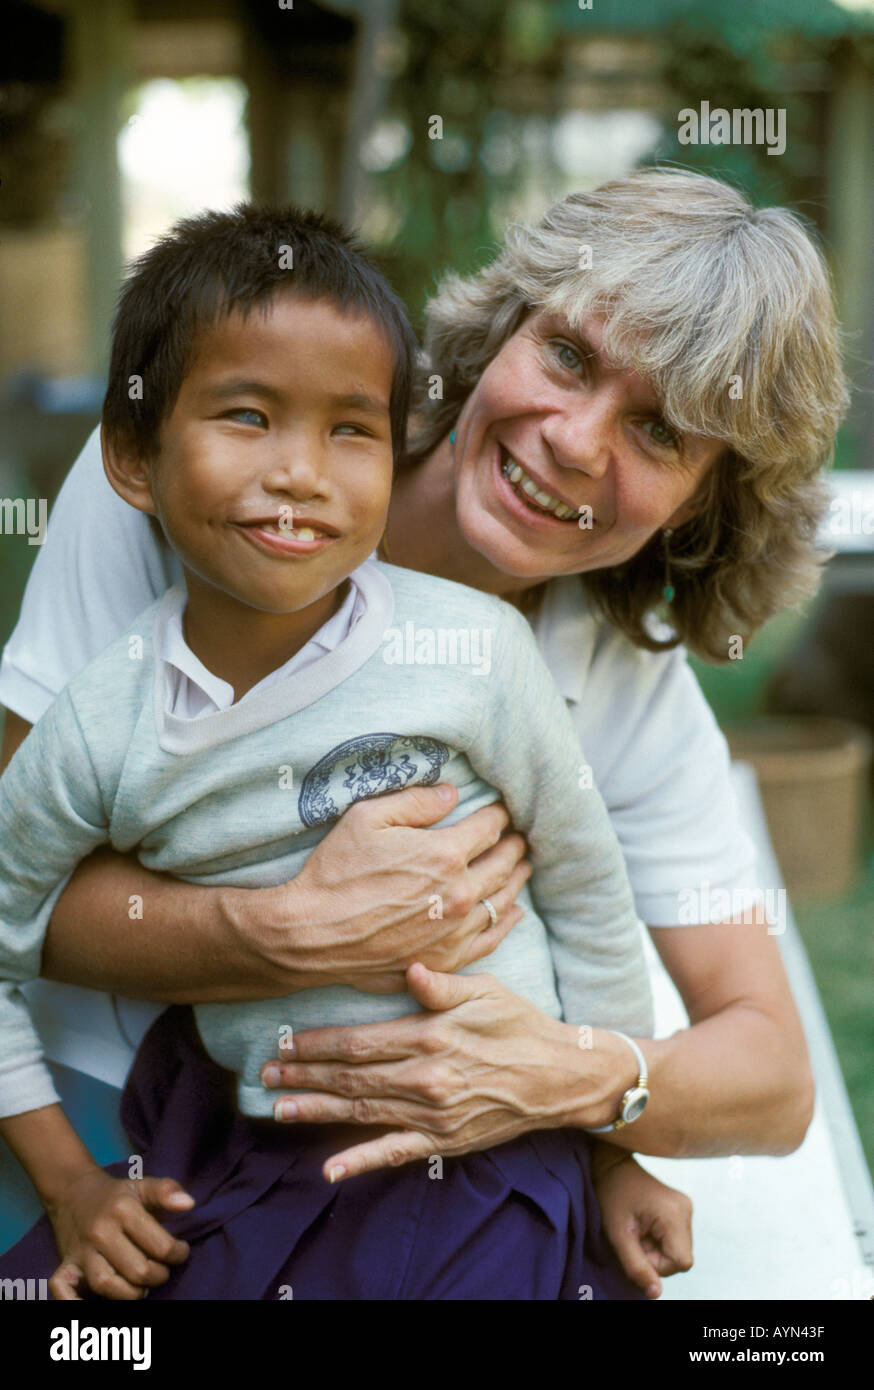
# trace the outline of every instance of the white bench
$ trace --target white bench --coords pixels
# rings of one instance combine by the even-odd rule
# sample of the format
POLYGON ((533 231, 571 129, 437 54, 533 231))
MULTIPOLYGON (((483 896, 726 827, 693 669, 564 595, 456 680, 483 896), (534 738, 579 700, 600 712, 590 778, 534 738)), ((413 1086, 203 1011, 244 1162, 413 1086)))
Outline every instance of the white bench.
MULTIPOLYGON (((676 1160, 646 1157, 641 1160, 656 1177, 688 1193, 694 1204, 695 1267, 687 1274, 666 1278, 662 1298, 686 1300, 807 1299, 868 1299, 874 1296, 874 1192, 828 1025, 809 964, 790 910, 785 932, 777 937, 805 1029, 817 1087, 816 1114, 803 1144, 795 1153, 781 1158, 737 1156, 728 1158, 676 1160)), ((733 770, 743 818, 759 849, 762 887, 782 887, 752 767, 736 763, 733 770)), ((689 1024, 682 1002, 645 932, 656 1007, 656 1036, 666 1036, 689 1024)))

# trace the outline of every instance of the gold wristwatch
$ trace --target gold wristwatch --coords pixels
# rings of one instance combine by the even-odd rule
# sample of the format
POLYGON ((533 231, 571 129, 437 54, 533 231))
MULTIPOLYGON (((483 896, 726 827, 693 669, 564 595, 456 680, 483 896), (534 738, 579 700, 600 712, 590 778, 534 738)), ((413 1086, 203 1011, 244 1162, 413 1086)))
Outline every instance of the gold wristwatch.
POLYGON ((595 1134, 618 1130, 635 1121, 641 1116, 650 1098, 646 1061, 638 1045, 628 1036, 617 1030, 605 1030, 613 1033, 627 1043, 634 1053, 638 1065, 639 1075, 636 1084, 626 1090, 621 1100, 619 1117, 613 1123, 589 1129, 586 1131, 595 1134))

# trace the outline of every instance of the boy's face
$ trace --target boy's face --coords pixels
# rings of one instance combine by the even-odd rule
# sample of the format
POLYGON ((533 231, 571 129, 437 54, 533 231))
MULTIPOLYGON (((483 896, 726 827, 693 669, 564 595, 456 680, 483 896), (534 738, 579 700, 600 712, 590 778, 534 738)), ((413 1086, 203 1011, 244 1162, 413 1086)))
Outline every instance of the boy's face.
POLYGON ((384 529, 392 479, 392 448, 389 404, 394 368, 390 345, 371 319, 347 315, 329 302, 283 295, 244 318, 235 312, 203 332, 171 415, 162 426, 160 451, 148 474, 153 508, 185 568, 213 587, 260 611, 279 614, 299 611, 334 590, 376 548, 384 529))

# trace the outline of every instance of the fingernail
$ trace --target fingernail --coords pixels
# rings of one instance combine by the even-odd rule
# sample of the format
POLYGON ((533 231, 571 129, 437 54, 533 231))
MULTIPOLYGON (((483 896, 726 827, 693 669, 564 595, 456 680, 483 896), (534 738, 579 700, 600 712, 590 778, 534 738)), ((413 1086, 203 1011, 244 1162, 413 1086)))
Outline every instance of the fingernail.
POLYGON ((298 1114, 298 1105, 292 1100, 284 1099, 277 1102, 274 1108, 274 1114, 277 1119, 284 1120, 290 1120, 296 1118, 298 1114))
POLYGON ((447 802, 453 800, 453 787, 447 784, 442 784, 437 787, 437 792, 441 799, 447 802))
POLYGON ((335 1165, 330 1169, 329 1176, 329 1180, 332 1184, 343 1178, 346 1174, 346 1168, 342 1165, 335 1165))
POLYGON ((272 1064, 265 1067, 262 1072, 262 1081, 265 1086, 278 1086, 281 1082, 281 1072, 279 1067, 274 1064, 272 1064))
POLYGON ((660 1295, 661 1289, 660 1285, 657 1283, 652 1283, 647 1290, 647 1297, 654 1299, 660 1295))
POLYGON ((183 1206, 188 1207, 194 1203, 194 1199, 189 1194, 182 1192, 177 1192, 170 1194, 167 1200, 167 1204, 177 1207, 183 1206))

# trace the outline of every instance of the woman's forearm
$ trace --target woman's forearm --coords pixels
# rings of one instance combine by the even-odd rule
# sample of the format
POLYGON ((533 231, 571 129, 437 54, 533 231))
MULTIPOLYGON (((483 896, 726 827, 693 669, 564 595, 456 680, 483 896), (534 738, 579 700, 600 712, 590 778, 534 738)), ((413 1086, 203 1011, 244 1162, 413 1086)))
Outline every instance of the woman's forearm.
POLYGON ((742 1153, 779 1155, 791 1152, 801 1143, 812 1116, 813 1086, 805 1057, 791 1059, 783 1055, 773 1022, 742 1006, 737 1006, 664 1040, 637 1040, 648 1062, 651 1100, 639 1121, 609 1135, 610 1142, 639 1153, 671 1157, 716 1156, 742 1153))
POLYGON ((406 967, 417 959, 451 972, 491 954, 522 913, 514 901, 528 874, 522 836, 502 835, 508 820, 506 809, 495 802, 450 827, 429 829, 458 799, 454 787, 446 801, 437 788, 414 788, 353 806, 316 847, 295 879, 272 887, 252 889, 191 884, 146 869, 135 859, 104 848, 79 865, 56 905, 43 954, 42 974, 52 979, 124 995, 174 1003, 219 1002, 273 997, 340 983, 374 993, 403 993, 406 967), (500 919, 493 927, 480 901, 488 896, 500 919), (429 910, 437 895, 444 913, 436 920, 429 910))
POLYGON ((610 1136, 611 1142, 645 1153, 678 1157, 748 1153, 780 1155, 793 1151, 802 1142, 813 1113, 814 1087, 803 1030, 780 957, 776 939, 761 925, 737 922, 709 926, 652 930, 656 944, 685 1002, 692 1026, 665 1039, 639 1041, 649 1064, 651 1100, 640 1120, 610 1136))
MULTIPOLYGON (((103 848, 80 864, 58 901, 49 926, 42 958, 42 976, 58 981, 167 1003, 194 1003, 267 997, 280 992, 276 967, 252 948, 240 927, 244 890, 190 884, 144 868, 135 857, 103 848)), ((292 992, 313 982, 306 974, 297 980, 292 967, 283 973, 283 992, 292 992)))

